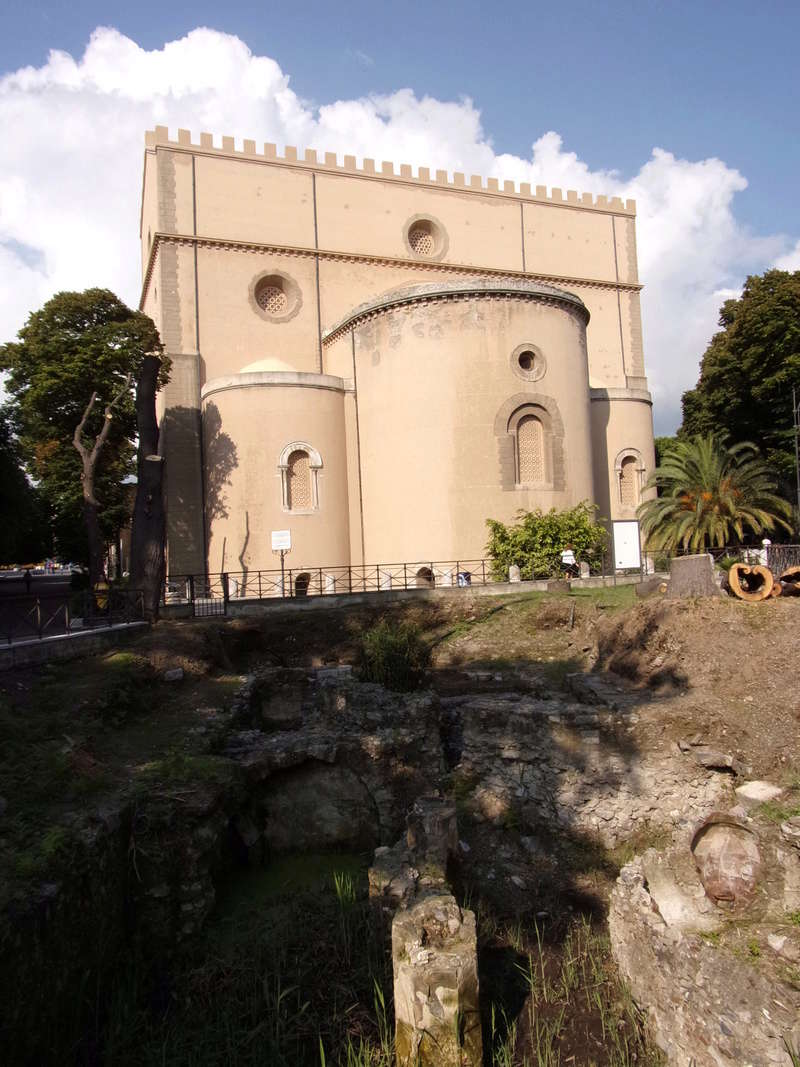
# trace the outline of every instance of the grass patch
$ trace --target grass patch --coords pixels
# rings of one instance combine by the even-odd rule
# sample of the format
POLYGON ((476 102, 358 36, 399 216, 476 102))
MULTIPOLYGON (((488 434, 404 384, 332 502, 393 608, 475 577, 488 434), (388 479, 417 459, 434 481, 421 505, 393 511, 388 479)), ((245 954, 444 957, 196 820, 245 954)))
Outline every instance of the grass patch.
POLYGON ((179 1067, 209 1067, 222 1063, 236 1067, 318 1067, 322 1064, 382 1067, 393 1065, 391 1042, 391 966, 385 931, 368 902, 364 859, 349 855, 283 857, 268 869, 247 871, 222 894, 217 915, 194 952, 176 960, 169 978, 169 998, 163 1006, 134 971, 121 984, 104 1028, 102 1061, 128 1067, 165 1063, 179 1067))
POLYGON ((412 623, 383 620, 362 635, 360 653, 360 676, 363 681, 377 683, 396 691, 413 691, 421 685, 431 659, 430 645, 423 639, 420 628, 412 623))
POLYGON ((516 956, 514 965, 526 996, 523 1010, 512 1024, 501 1005, 491 1004, 488 1031, 492 1067, 546 1067, 575 1062, 584 1064, 587 1051, 594 1048, 592 1063, 618 1067, 635 1063, 644 1067, 656 1067, 664 1062, 659 1052, 648 1043, 644 1016, 635 1005, 626 987, 620 982, 613 964, 608 935, 584 916, 579 916, 567 927, 561 945, 555 946, 536 923, 526 936, 519 927, 514 929, 511 944, 516 956))

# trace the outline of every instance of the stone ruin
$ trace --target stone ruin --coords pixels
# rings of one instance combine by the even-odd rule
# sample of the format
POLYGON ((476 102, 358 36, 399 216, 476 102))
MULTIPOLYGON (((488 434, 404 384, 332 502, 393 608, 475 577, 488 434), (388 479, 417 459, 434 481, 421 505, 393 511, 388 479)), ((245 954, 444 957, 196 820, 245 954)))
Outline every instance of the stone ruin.
POLYGON ((680 834, 664 853, 650 849, 623 868, 612 895, 608 919, 613 953, 638 1005, 647 1011, 654 1037, 670 1064, 693 1064, 697 1067, 787 1067, 791 1054, 800 1055, 800 993, 797 966, 800 961, 800 932, 790 918, 800 911, 800 827, 790 820, 778 827, 754 820, 747 810, 749 787, 767 783, 752 783, 737 790, 738 804, 729 811, 712 813, 690 834, 680 834))
POLYGON ((479 1067, 483 1063, 477 964, 476 922, 474 912, 460 908, 447 884, 447 863, 456 853, 458 843, 455 805, 435 795, 417 799, 408 815, 406 835, 394 846, 377 848, 369 874, 370 894, 376 905, 391 914, 395 1018, 395 1048, 398 1067, 479 1067))

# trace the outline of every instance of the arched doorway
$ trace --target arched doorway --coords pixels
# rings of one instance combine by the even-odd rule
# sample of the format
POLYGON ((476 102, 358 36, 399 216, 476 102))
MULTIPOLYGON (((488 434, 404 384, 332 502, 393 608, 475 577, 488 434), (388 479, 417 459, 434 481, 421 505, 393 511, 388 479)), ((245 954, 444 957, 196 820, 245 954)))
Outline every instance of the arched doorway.
POLYGON ((416 587, 421 588, 433 588, 435 584, 434 574, 430 568, 426 567, 421 567, 416 574, 416 587))
POLYGON ((294 593, 295 597, 304 597, 308 595, 308 591, 310 580, 310 574, 307 572, 302 572, 296 576, 295 580, 294 593))

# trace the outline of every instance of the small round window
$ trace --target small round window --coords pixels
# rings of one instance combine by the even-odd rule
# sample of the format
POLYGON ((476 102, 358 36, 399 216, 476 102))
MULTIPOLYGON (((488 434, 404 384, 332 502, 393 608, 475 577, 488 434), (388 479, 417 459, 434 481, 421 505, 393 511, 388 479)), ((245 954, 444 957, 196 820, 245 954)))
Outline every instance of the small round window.
POLYGON ((294 316, 299 309, 301 303, 299 287, 288 275, 276 273, 259 276, 251 286, 251 300, 257 311, 265 318, 274 322, 286 321, 294 316))
POLYGON ((529 344, 523 344, 515 348, 511 356, 511 367, 518 376, 529 381, 536 381, 542 378, 546 371, 546 360, 540 349, 536 346, 529 344))
POLYGON ((288 299, 283 287, 282 280, 275 279, 266 284, 260 284, 256 291, 256 299, 260 307, 269 315, 282 315, 288 308, 288 299))
POLYGON ((441 258, 446 249, 446 236, 442 227, 431 218, 418 216, 407 222, 404 233, 406 246, 410 254, 418 258, 441 258))

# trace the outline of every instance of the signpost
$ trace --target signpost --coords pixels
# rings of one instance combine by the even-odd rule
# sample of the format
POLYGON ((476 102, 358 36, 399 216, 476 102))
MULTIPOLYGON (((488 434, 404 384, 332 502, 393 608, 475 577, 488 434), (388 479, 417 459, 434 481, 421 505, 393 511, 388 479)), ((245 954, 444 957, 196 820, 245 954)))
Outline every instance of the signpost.
POLYGON ((291 534, 290 530, 278 530, 271 532, 271 544, 273 552, 279 552, 281 561, 281 597, 285 596, 285 564, 284 559, 287 552, 291 551, 291 534))
POLYGON ((613 539, 614 565, 615 571, 641 568, 641 553, 639 523, 634 521, 613 521, 613 539))

